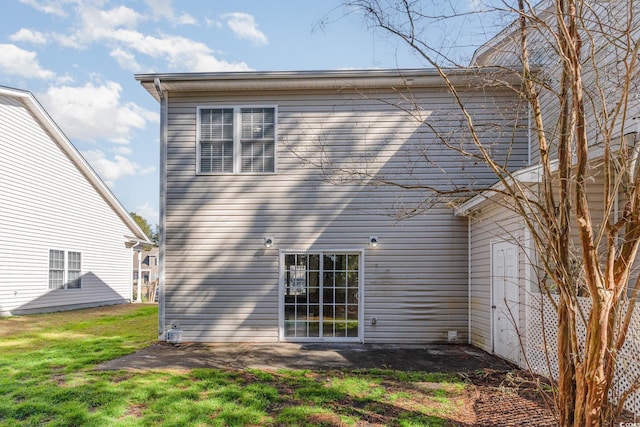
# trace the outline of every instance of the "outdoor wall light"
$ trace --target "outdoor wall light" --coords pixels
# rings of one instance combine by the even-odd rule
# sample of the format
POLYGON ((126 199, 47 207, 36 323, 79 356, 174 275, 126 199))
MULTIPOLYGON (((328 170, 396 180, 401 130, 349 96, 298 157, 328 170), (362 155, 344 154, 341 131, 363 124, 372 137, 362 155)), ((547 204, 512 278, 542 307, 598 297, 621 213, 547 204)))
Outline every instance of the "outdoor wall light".
POLYGON ((372 247, 377 247, 379 242, 378 237, 376 236, 370 236, 369 239, 369 246, 372 247))
POLYGON ((267 248, 271 248, 273 244, 273 238, 271 237, 264 237, 264 247, 267 248))

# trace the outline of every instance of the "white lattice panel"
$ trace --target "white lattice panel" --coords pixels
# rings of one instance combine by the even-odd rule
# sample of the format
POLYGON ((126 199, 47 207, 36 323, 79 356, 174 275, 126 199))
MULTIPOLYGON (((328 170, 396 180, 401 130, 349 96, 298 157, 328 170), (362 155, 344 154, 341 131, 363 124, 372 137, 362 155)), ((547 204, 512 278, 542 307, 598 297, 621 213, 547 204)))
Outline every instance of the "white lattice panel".
MULTIPOLYGON (((557 351, 557 315, 551 303, 546 296, 539 294, 529 294, 527 312, 527 340, 526 353, 528 368, 541 375, 556 378, 558 374, 557 351)), ((620 352, 613 390, 611 396, 614 401, 629 388, 632 383, 640 376, 640 313, 636 308, 630 325, 626 342, 620 352)), ((635 392, 627 400, 625 408, 637 415, 640 415, 640 392, 635 392)), ((591 301, 587 298, 580 298, 579 302, 586 316, 589 311, 591 301)), ((580 322, 578 329, 581 345, 583 345, 586 332, 584 323, 580 322)))

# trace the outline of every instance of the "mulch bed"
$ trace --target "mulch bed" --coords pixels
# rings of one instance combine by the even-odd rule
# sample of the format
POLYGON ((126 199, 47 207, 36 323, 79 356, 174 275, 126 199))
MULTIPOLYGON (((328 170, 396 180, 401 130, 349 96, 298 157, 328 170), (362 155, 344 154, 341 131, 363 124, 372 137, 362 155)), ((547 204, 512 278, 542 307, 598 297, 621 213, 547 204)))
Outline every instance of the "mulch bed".
POLYGON ((469 411, 470 415, 468 419, 463 420, 459 425, 464 426, 522 426, 543 427, 556 425, 553 409, 552 397, 547 380, 522 370, 497 371, 486 369, 466 375, 466 379, 474 386, 469 387, 469 406, 473 407, 473 411, 469 411))

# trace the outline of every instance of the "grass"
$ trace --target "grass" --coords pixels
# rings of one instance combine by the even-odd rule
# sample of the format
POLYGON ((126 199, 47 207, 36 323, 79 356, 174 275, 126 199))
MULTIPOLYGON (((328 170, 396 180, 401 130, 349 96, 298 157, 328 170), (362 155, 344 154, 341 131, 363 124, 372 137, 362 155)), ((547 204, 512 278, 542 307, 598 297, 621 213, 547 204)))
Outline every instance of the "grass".
POLYGON ((317 426, 356 425, 364 423, 397 426, 444 426, 452 424, 465 404, 464 384, 455 375, 383 370, 339 370, 319 371, 297 370, 264 371, 251 369, 240 371, 213 369, 197 369, 187 372, 156 371, 152 372, 95 371, 96 364, 131 353, 156 341, 157 307, 150 305, 125 305, 33 316, 0 318, 0 426, 147 426, 251 426, 260 425, 317 426))

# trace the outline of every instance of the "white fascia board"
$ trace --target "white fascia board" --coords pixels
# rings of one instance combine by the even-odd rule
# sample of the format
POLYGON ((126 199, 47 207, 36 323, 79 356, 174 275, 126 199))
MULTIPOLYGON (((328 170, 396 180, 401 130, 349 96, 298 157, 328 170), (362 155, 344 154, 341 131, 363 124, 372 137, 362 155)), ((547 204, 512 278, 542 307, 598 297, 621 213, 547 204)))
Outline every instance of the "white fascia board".
MULTIPOLYGON (((163 90, 169 92, 209 91, 214 92, 280 90, 293 90, 297 91, 312 90, 361 90, 385 88, 406 89, 417 88, 446 87, 445 81, 437 69, 392 69, 303 71, 251 72, 166 73, 148 74, 136 74, 135 79, 159 102, 160 98, 155 86, 157 81, 161 81, 163 90)), ((470 88, 487 84, 486 76, 490 74, 501 73, 503 81, 510 81, 515 84, 521 82, 517 72, 494 68, 479 69, 473 68, 453 68, 442 70, 449 80, 457 86, 470 88)))
MULTIPOLYGON (((496 183, 489 189, 473 197, 454 209, 455 216, 466 216, 472 211, 479 208, 484 202, 489 201, 495 197, 502 194, 505 189, 505 185, 500 181, 496 183)), ((518 182, 524 184, 533 184, 541 182, 542 174, 542 165, 539 164, 527 167, 515 172, 506 178, 507 181, 512 182, 518 182)), ((557 161, 551 162, 552 170, 557 169, 557 161)))
MULTIPOLYGON (((23 104, 58 145, 69 157, 80 171, 123 221, 128 228, 133 232, 133 238, 140 243, 150 244, 152 243, 129 214, 124 207, 85 159, 57 125, 31 92, 18 89, 0 86, 0 95, 16 98, 21 100, 23 104)), ((129 236, 122 236, 125 241, 131 240, 129 236)))

